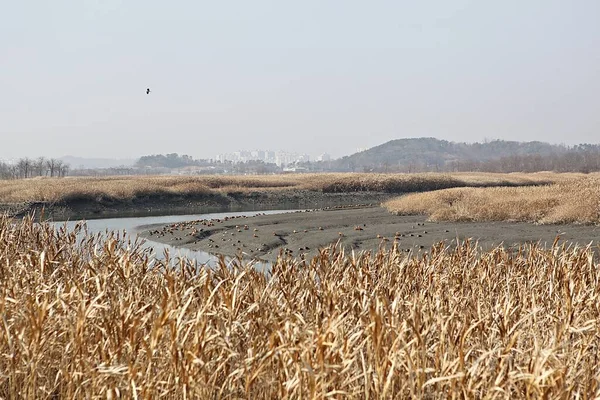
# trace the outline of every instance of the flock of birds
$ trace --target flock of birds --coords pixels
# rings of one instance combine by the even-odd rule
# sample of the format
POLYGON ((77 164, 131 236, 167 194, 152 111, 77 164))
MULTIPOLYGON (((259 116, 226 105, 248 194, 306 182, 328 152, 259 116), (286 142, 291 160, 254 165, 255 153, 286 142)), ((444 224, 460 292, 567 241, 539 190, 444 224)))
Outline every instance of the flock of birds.
MULTIPOLYGON (((198 244, 203 241, 209 252, 235 251, 257 258, 263 255, 270 254, 279 248, 284 255, 292 256, 295 252, 302 260, 312 248, 302 244, 299 248, 292 250, 288 242, 289 238, 301 233, 310 233, 309 229, 294 230, 290 232, 272 231, 272 239, 268 239, 269 235, 259 240, 259 230, 260 226, 251 228, 246 221, 237 222, 251 217, 241 215, 215 219, 194 220, 166 225, 159 229, 149 230, 149 237, 154 236, 158 239, 170 236, 172 241, 182 241, 181 245, 198 244)), ((420 238, 430 232, 411 226, 419 232, 396 232, 393 236, 393 246, 398 246, 402 238, 411 237, 420 238)), ((363 231, 367 229, 367 224, 353 226, 353 231, 363 231)), ((390 242, 392 238, 377 234, 376 238, 383 242, 390 242)), ((350 231, 337 233, 339 239, 346 237, 350 231)), ((331 209, 351 208, 357 206, 337 206, 326 208, 331 209)), ((296 211, 298 213, 319 211, 324 209, 296 211)), ((321 232, 326 229, 321 226, 313 228, 321 232)), ((425 227, 425 223, 417 223, 417 227, 425 227)), ((369 239, 366 235, 361 235, 360 240, 369 239)), ((415 245, 419 250, 423 249, 424 245, 415 245)), ((401 249, 405 252, 410 252, 412 249, 401 249)), ((260 212, 257 216, 266 214, 260 212)))

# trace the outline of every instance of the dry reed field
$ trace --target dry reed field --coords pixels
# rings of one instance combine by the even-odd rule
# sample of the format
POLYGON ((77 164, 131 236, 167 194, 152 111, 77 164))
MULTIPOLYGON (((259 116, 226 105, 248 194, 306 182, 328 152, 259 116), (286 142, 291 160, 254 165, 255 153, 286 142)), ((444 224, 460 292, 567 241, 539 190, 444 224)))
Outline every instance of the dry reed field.
POLYGON ((372 255, 345 254, 335 247, 325 249, 307 265, 290 258, 277 260, 268 276, 236 260, 213 270, 196 267, 181 259, 173 269, 151 259, 138 245, 114 233, 105 238, 52 229, 48 224, 34 224, 30 218, 19 221, 1 217, 0 228, 0 398, 267 398, 271 399, 414 398, 592 398, 600 396, 600 269, 591 248, 555 247, 547 251, 531 245, 513 253, 500 248, 480 254, 475 244, 467 242, 453 250, 435 246, 428 255, 408 258, 391 248, 372 255))
POLYGON ((467 186, 530 185, 553 182, 560 176, 556 174, 436 174, 431 173, 415 174, 342 174, 328 173, 326 174, 302 174, 247 176, 206 176, 190 177, 156 176, 103 177, 38 178, 0 181, 0 203, 39 202, 61 202, 77 200, 93 200, 105 198, 124 200, 148 196, 190 195, 194 196, 232 192, 294 190, 307 190, 327 192, 355 192, 359 191, 408 192, 467 186))
POLYGON ((530 187, 456 188, 409 195, 388 201, 383 205, 392 212, 403 215, 427 214, 432 221, 521 221, 541 223, 576 223, 595 224, 600 223, 600 174, 592 174, 588 176, 572 176, 568 179, 559 180, 553 185, 530 187))

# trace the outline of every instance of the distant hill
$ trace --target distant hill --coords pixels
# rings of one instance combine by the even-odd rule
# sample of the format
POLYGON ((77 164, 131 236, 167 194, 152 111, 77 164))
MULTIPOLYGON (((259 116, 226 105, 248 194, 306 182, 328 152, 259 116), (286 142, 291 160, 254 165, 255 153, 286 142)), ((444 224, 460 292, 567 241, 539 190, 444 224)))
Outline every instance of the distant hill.
POLYGON ((116 167, 129 167, 134 164, 135 160, 131 159, 122 159, 100 158, 86 158, 67 155, 60 158, 63 162, 69 165, 73 169, 78 169, 82 168, 87 169, 115 168, 116 167))
MULTIPOLYGON (((393 140, 373 148, 338 159, 332 162, 332 169, 340 171, 380 171, 384 170, 413 172, 420 171, 438 171, 448 170, 449 165, 454 165, 458 163, 479 163, 511 157, 542 156, 540 157, 557 156, 572 151, 573 148, 536 141, 524 142, 497 140, 481 143, 460 143, 432 138, 412 138, 393 140)), ((591 146, 598 151, 598 145, 583 145, 586 149, 591 146)))

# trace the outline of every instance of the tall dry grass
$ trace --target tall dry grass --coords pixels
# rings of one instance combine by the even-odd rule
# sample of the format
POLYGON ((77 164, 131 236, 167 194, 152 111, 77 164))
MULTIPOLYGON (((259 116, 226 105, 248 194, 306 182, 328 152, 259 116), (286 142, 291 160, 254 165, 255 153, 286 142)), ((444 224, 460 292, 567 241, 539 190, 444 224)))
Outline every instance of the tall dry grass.
POLYGON ((439 221, 524 221, 542 223, 578 223, 595 224, 600 223, 600 175, 596 174, 586 177, 573 177, 548 186, 523 187, 475 188, 457 188, 409 195, 390 200, 384 204, 390 211, 399 214, 427 214, 430 220, 439 221))
POLYGON ((96 201, 104 199, 123 200, 131 200, 139 197, 156 196, 199 196, 207 194, 221 194, 230 192, 257 191, 304 190, 327 192, 343 192, 376 191, 395 193, 432 190, 452 187, 514 185, 531 185, 552 182, 563 178, 557 174, 435 174, 431 173, 417 174, 358 174, 326 173, 322 174, 304 174, 249 176, 204 176, 192 177, 158 176, 104 177, 39 178, 0 181, 0 203, 41 202, 96 201))
POLYGON ((500 248, 481 254, 468 242, 453 250, 436 246, 424 258, 406 258, 393 249, 370 256, 346 254, 333 247, 322 251, 308 266, 291 259, 278 259, 269 277, 237 261, 228 267, 222 262, 216 270, 196 269, 183 260, 177 269, 162 268, 135 245, 114 234, 106 239, 53 230, 47 225, 0 218, 0 398, 275 398, 279 399, 314 398, 592 398, 600 395, 599 357, 600 335, 600 268, 590 248, 555 247, 548 251, 531 245, 515 253, 500 248))

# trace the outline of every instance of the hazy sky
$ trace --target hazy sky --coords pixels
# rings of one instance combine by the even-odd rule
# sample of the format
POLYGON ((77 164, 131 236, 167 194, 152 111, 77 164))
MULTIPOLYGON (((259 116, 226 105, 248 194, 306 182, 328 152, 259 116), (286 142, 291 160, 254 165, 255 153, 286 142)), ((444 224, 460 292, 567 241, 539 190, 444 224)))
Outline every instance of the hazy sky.
POLYGON ((174 152, 205 158, 236 150, 277 149, 317 155, 325 151, 337 157, 396 138, 429 136, 456 141, 481 141, 485 139, 540 140, 558 143, 600 143, 600 0, 409 1, 271 1, 21 0, 3 2, 0 11, 0 158, 74 155, 88 157, 134 158, 147 154, 174 152))

